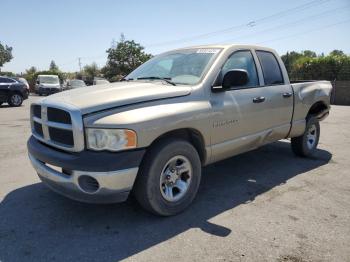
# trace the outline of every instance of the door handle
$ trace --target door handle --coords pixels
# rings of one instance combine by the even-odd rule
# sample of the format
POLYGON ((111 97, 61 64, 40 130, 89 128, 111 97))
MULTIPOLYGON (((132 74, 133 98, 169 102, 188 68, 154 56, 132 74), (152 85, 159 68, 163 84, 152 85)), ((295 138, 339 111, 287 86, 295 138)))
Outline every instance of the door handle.
POLYGON ((283 93, 282 95, 284 98, 288 98, 292 96, 292 93, 286 92, 287 93, 283 93))
POLYGON ((259 97, 253 98, 253 102, 256 103, 260 103, 265 101, 265 97, 261 96, 259 97))

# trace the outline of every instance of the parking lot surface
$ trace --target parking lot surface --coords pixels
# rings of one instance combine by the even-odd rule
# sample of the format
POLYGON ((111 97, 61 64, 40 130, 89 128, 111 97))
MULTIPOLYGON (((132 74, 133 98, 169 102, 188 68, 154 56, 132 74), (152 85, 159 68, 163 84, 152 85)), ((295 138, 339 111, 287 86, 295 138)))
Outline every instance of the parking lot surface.
POLYGON ((350 107, 333 106, 329 117, 321 123, 321 137, 317 154, 311 159, 298 158, 293 155, 288 141, 277 142, 254 151, 237 156, 204 168, 201 186, 197 198, 187 211, 174 217, 164 218, 154 216, 143 211, 132 198, 123 204, 105 205, 92 205, 75 202, 55 194, 41 184, 27 158, 26 141, 30 135, 29 104, 39 97, 30 97, 20 108, 10 108, 3 104, 0 108, 0 261, 118 261, 123 259, 134 261, 350 261, 350 107))

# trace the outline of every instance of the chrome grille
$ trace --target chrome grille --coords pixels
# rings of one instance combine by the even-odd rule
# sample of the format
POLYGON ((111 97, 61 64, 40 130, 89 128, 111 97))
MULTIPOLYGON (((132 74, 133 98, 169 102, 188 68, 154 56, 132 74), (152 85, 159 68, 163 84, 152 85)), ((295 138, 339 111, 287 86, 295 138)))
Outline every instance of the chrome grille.
POLYGON ((82 118, 80 111, 70 105, 62 104, 47 105, 43 103, 41 104, 33 104, 31 107, 31 118, 32 132, 34 137, 46 144, 68 151, 78 152, 84 150, 84 138, 82 118))

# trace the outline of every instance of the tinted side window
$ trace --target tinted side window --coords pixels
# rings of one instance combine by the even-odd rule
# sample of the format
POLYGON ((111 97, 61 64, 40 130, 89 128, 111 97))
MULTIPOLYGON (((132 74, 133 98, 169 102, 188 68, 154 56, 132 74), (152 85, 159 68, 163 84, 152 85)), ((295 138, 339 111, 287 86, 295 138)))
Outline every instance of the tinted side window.
POLYGON ((3 77, 0 77, 0 83, 14 83, 15 81, 11 79, 3 77))
POLYGON ((264 77, 265 83, 265 85, 271 85, 284 84, 282 73, 278 62, 274 55, 272 53, 264 51, 256 51, 256 53, 259 59, 262 69, 264 77))
POLYGON ((222 69, 222 78, 228 70, 238 69, 242 69, 247 71, 249 79, 249 82, 243 87, 255 87, 259 85, 258 77, 257 75, 256 66, 252 55, 250 51, 237 51, 230 56, 224 65, 222 69))

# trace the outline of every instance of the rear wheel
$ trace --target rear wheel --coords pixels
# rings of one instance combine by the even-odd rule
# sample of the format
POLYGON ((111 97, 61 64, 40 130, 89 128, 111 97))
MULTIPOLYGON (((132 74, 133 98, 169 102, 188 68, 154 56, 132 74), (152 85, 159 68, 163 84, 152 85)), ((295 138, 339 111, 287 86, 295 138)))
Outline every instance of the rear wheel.
POLYGON ((165 216, 174 215, 181 212, 189 206, 195 197, 200 183, 201 175, 201 164, 199 156, 195 148, 187 141, 175 139, 177 140, 166 140, 159 143, 150 149, 142 163, 141 168, 135 183, 134 190, 136 198, 143 208, 155 214, 165 216))
POLYGON ((307 119, 306 128, 304 134, 298 137, 291 138, 291 142, 292 150, 297 156, 306 157, 312 156, 315 152, 319 141, 320 133, 320 127, 318 119, 314 117, 310 117, 307 119))
POLYGON ((13 107, 16 107, 21 106, 22 102, 23 102, 23 98, 22 95, 21 95, 17 93, 12 93, 14 94, 11 94, 8 100, 8 104, 13 107))

